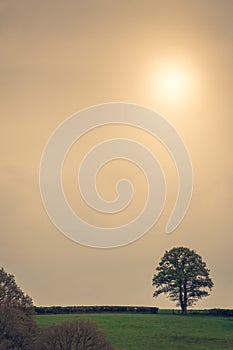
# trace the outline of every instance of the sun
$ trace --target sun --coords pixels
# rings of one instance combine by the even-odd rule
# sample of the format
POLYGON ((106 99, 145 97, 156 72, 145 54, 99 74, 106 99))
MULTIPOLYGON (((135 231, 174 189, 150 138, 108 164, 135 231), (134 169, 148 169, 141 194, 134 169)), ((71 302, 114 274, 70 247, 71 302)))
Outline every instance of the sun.
POLYGON ((150 94, 159 102, 169 104, 180 104, 188 102, 193 96, 194 98, 195 86, 194 72, 191 68, 181 64, 169 64, 163 64, 156 67, 150 77, 150 94))
POLYGON ((185 67, 174 66, 170 65, 172 66, 167 66, 161 67, 159 71, 156 76, 156 88, 162 98, 164 98, 168 100, 172 100, 181 98, 185 98, 191 87, 191 83, 190 74, 185 67))
POLYGON ((187 85, 187 77, 184 71, 177 69, 169 69, 162 72, 161 71, 160 82, 161 89, 164 93, 169 94, 176 95, 180 95, 185 92, 185 89, 187 85))

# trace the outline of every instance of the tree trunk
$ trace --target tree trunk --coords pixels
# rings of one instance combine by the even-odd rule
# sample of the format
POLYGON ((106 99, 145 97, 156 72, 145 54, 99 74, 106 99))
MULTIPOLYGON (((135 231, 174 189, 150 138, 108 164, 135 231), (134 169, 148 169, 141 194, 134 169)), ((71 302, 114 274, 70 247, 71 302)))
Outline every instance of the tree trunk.
POLYGON ((187 305, 185 304, 184 303, 181 307, 183 317, 184 316, 188 315, 187 314, 187 305))
POLYGON ((185 281, 184 286, 184 295, 183 302, 182 315, 187 315, 187 286, 185 281))
POLYGON ((186 314, 187 316, 187 293, 185 284, 183 287, 181 284, 179 294, 179 298, 181 309, 181 314, 185 316, 186 314))

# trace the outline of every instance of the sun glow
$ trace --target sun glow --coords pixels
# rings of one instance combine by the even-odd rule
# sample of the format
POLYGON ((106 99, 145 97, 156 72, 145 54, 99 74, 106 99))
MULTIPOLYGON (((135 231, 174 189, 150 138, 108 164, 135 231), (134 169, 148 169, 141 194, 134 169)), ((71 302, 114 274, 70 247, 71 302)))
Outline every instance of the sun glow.
POLYGON ((150 87, 152 96, 159 102, 169 104, 167 103, 178 104, 185 103, 189 101, 190 103, 190 98, 194 97, 195 89, 195 78, 194 72, 191 68, 181 64, 180 65, 176 64, 165 64, 156 68, 151 75, 151 85, 150 87))
POLYGON ((180 95, 184 92, 187 85, 187 77, 185 73, 185 72, 178 70, 168 70, 164 72, 162 72, 160 79, 161 90, 168 94, 176 95, 180 95))

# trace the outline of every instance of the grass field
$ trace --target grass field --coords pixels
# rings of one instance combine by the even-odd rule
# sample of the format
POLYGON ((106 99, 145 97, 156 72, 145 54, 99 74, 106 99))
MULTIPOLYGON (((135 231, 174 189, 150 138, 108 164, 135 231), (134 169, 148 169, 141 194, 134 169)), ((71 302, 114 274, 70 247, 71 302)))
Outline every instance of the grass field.
POLYGON ((184 317, 176 315, 169 315, 163 314, 159 315, 143 314, 88 314, 82 315, 72 314, 70 315, 39 315, 35 316, 39 326, 47 326, 54 323, 58 323, 67 320, 72 320, 80 318, 84 318, 92 320, 96 322, 106 335, 110 341, 117 350, 173 350, 201 350, 205 349, 224 350, 233 350, 233 318, 224 318, 208 316, 190 316, 184 317))

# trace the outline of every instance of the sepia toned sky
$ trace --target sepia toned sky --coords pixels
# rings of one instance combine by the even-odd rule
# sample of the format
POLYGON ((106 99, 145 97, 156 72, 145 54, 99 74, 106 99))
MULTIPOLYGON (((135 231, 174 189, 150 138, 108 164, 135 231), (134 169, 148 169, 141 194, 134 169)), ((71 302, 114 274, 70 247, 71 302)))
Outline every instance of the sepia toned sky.
POLYGON ((197 304, 199 308, 221 307, 233 309, 233 260, 232 256, 233 234, 233 185, 232 138, 233 120, 233 2, 229 0, 120 1, 108 0, 28 1, 2 0, 0 4, 0 38, 1 42, 0 67, 1 124, 0 203, 0 265, 15 275, 18 283, 33 299, 36 305, 154 305, 160 307, 172 307, 173 303, 162 296, 154 301, 151 282, 155 268, 164 251, 176 246, 186 246, 197 251, 208 264, 215 286, 210 296, 197 304), (192 201, 188 212, 183 221, 172 235, 166 235, 164 231, 177 194, 177 176, 175 166, 163 146, 144 132, 131 127, 107 126, 87 134, 72 148, 66 162, 63 175, 64 188, 71 205, 86 221, 108 227, 115 224, 124 223, 138 214, 143 205, 146 191, 145 180, 140 172, 132 163, 121 160, 112 162, 102 169, 98 175, 97 183, 100 194, 108 200, 114 198, 117 178, 130 177, 135 187, 135 195, 131 207, 115 217, 94 213, 83 203, 75 183, 78 165, 95 140, 103 140, 107 138, 128 136, 143 143, 154 152, 162 165, 168 186, 168 194, 165 208, 159 221, 149 232, 136 242, 120 248, 110 249, 95 249, 82 246, 68 239, 55 228, 47 216, 40 197, 39 180, 40 159, 45 145, 54 129, 69 116, 84 108, 97 104, 118 101, 139 104, 159 112, 174 126, 183 139, 192 159, 195 181, 192 201))

